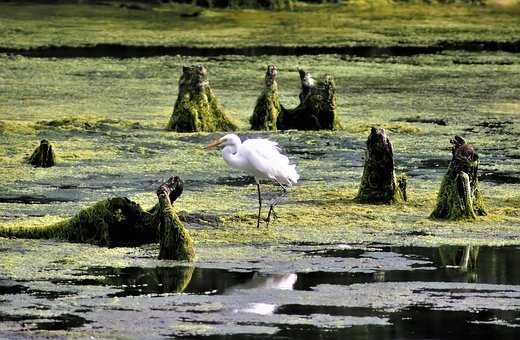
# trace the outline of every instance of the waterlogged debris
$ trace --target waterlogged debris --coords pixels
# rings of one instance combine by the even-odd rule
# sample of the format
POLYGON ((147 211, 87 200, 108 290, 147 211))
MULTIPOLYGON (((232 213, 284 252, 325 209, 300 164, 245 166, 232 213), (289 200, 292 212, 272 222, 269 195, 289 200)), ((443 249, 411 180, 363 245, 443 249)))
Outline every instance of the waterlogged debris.
POLYGON ((56 161, 56 156, 54 152, 52 144, 44 139, 40 141, 40 144, 34 151, 28 159, 28 163, 36 167, 51 167, 55 165, 56 161))
POLYGON ((363 175, 357 197, 357 200, 364 203, 390 203, 406 201, 407 197, 406 192, 406 175, 395 176, 393 150, 392 144, 383 128, 377 128, 373 127, 367 141, 367 147, 363 175))
POLYGON ((257 100, 252 116, 250 118, 251 129, 256 130, 271 130, 275 131, 277 128, 276 123, 281 110, 280 100, 276 78, 278 71, 275 65, 268 65, 265 77, 265 86, 257 100))
POLYGON ((302 130, 319 130, 323 129, 332 130, 342 128, 337 116, 336 109, 336 87, 332 76, 326 75, 319 81, 314 80, 309 72, 299 68, 301 83, 300 103, 295 109, 287 109, 282 106, 282 110, 277 121, 277 128, 281 130, 295 129, 302 130))
POLYGON ((436 219, 448 219, 452 220, 467 219, 476 219, 477 217, 486 215, 483 199, 480 191, 478 179, 478 172, 479 158, 473 146, 466 143, 464 139, 460 136, 456 136, 449 142, 453 145, 452 150, 452 158, 446 174, 443 179, 437 198, 437 204, 435 210, 431 213, 430 217, 436 219))
POLYGON ((179 81, 179 90, 177 99, 175 103, 172 115, 167 126, 168 130, 180 132, 201 132, 224 131, 233 131, 237 129, 237 125, 230 120, 213 92, 210 86, 208 78, 208 69, 202 65, 194 65, 196 66, 183 67, 183 72, 179 81))
POLYGON ((53 238, 76 242, 91 243, 106 246, 137 245, 159 241, 160 247, 159 258, 173 260, 193 260, 195 256, 193 242, 189 234, 173 209, 172 204, 183 192, 183 181, 176 175, 160 185, 157 191, 158 203, 149 210, 144 210, 141 206, 125 197, 118 197, 102 200, 90 207, 82 210, 70 219, 49 226, 39 227, 23 226, 16 228, 7 227, 0 230, 0 237, 37 238, 53 238))

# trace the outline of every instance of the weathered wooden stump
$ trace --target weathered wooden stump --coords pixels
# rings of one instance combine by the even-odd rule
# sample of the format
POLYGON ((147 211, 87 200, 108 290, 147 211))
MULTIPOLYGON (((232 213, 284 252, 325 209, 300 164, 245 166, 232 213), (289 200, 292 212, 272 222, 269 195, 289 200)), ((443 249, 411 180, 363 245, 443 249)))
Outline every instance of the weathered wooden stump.
POLYGON ((183 67, 183 71, 179 81, 179 92, 167 129, 179 132, 202 132, 225 131, 231 131, 236 130, 236 126, 227 116, 210 87, 208 79, 208 71, 206 67, 201 65, 194 65, 196 66, 183 67))
POLYGON ((436 219, 448 219, 452 220, 469 219, 476 219, 477 216, 482 216, 486 215, 483 199, 479 189, 478 174, 479 157, 472 145, 466 143, 462 137, 456 136, 450 142, 452 145, 452 159, 448 167, 448 170, 443 179, 441 185, 437 198, 437 203, 435 208, 430 217, 436 219))
POLYGON ((365 155, 364 171, 356 200, 365 203, 388 203, 401 202, 407 200, 406 189, 406 175, 401 175, 396 177, 394 168, 393 149, 392 144, 383 128, 377 128, 373 127, 367 141, 367 149, 365 155))
POLYGON ((141 206, 125 197, 118 197, 102 200, 90 207, 83 209, 70 219, 42 228, 25 227, 18 229, 0 229, 0 237, 37 238, 52 238, 76 242, 96 244, 102 246, 121 246, 138 245, 156 242, 160 243, 159 259, 181 260, 192 261, 195 256, 193 243, 189 234, 175 213, 172 204, 181 194, 183 190, 183 181, 178 177, 172 177, 157 189, 158 203, 149 210, 143 210, 141 206))
POLYGON ((295 109, 287 109, 283 107, 277 121, 277 128, 281 130, 293 129, 306 130, 334 129, 341 128, 341 124, 337 118, 336 109, 336 102, 335 85, 332 76, 326 75, 320 80, 316 82, 308 71, 299 68, 301 83, 300 103, 295 109))
POLYGON ((51 143, 44 139, 40 141, 40 145, 36 148, 28 159, 27 162, 32 165, 36 167, 50 167, 54 166, 56 161, 56 157, 51 143))
POLYGON ((273 65, 268 65, 265 77, 265 86, 262 92, 258 98, 254 109, 253 114, 250 118, 251 129, 256 130, 277 130, 276 122, 281 110, 280 100, 278 92, 278 88, 276 78, 278 72, 276 67, 273 65))

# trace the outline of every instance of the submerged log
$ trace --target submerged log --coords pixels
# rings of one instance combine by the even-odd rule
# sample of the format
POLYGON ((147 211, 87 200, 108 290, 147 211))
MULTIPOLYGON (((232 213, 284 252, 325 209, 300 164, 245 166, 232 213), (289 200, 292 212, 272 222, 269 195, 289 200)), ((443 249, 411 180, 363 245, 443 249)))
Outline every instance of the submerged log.
POLYGON ((0 229, 0 237, 37 238, 52 238, 76 242, 96 244, 102 246, 132 246, 156 242, 160 243, 159 259, 182 260, 192 261, 195 256, 193 243, 189 234, 175 213, 172 204, 181 194, 183 190, 183 181, 176 175, 164 183, 157 189, 158 203, 149 210, 144 210, 141 206, 125 197, 118 197, 102 200, 90 207, 83 209, 70 219, 42 228, 25 227, 17 229, 0 229))
POLYGON ((437 203, 435 208, 430 217, 436 219, 448 219, 452 220, 467 219, 476 219, 477 216, 483 216, 487 214, 485 210, 483 199, 479 188, 478 173, 479 158, 473 146, 466 143, 462 137, 456 136, 450 142, 452 145, 452 159, 448 167, 448 170, 443 179, 441 185, 437 198, 437 203))
POLYGON ((407 197, 406 192, 406 175, 401 175, 396 177, 394 168, 393 151, 392 144, 383 128, 377 128, 373 127, 367 141, 367 149, 365 155, 365 161, 363 174, 358 194, 356 198, 359 201, 365 203, 390 203, 406 201, 407 197))
POLYGON ((280 101, 276 79, 277 73, 277 68, 273 65, 268 65, 265 77, 265 86, 261 94, 258 98, 254 109, 253 114, 250 118, 251 129, 256 130, 277 130, 276 122, 281 110, 280 101))
POLYGON ((299 68, 301 83, 300 103, 295 109, 287 109, 283 107, 277 121, 277 128, 281 130, 293 129, 306 130, 312 130, 327 129, 332 130, 342 127, 338 119, 337 120, 335 85, 332 76, 326 75, 320 80, 316 82, 308 71, 299 68))
POLYGON ((168 130, 180 132, 198 132, 231 131, 236 130, 236 126, 227 116, 210 87, 208 79, 208 71, 206 67, 202 65, 194 65, 196 66, 183 67, 183 71, 179 81, 179 90, 177 99, 175 103, 172 115, 167 126, 168 130))
POLYGON ((40 141, 40 145, 36 148, 28 159, 27 162, 32 165, 36 167, 50 167, 54 166, 56 161, 56 157, 51 143, 44 139, 40 141))

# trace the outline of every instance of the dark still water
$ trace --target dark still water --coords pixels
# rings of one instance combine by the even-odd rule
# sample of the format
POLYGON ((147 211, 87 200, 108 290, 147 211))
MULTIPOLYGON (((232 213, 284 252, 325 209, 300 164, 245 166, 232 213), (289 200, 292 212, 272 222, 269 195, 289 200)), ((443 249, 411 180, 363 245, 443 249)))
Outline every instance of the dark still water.
POLYGON ((0 277, 0 336, 9 338, 38 337, 60 337, 66 334, 72 337, 126 337, 204 339, 449 339, 520 339, 520 249, 516 247, 396 247, 384 245, 295 245, 280 251, 280 256, 294 255, 294 264, 277 273, 265 273, 258 269, 261 263, 254 270, 238 264, 219 269, 200 262, 199 267, 178 266, 168 267, 94 267, 77 269, 72 277, 43 280, 18 280, 0 277))

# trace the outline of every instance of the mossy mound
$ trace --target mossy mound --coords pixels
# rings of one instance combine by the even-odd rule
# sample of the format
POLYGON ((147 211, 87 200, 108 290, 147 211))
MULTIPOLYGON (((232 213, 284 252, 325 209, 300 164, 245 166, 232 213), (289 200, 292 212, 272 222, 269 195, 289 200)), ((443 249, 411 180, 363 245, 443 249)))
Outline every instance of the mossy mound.
POLYGON ((268 65, 265 77, 265 86, 262 92, 258 98, 252 115, 250 118, 251 129, 256 130, 270 130, 274 131, 277 129, 276 122, 281 110, 280 100, 278 92, 278 86, 276 81, 277 69, 274 65, 268 65))
POLYGON ((337 116, 336 111, 336 95, 335 84, 332 76, 326 75, 320 80, 316 82, 308 71, 299 69, 301 84, 300 103, 295 109, 287 109, 282 106, 281 114, 278 117, 277 124, 277 128, 281 130, 293 129, 304 130, 318 130, 325 129, 332 130, 342 128, 337 116))
POLYGON ((373 127, 367 141, 367 147, 363 174, 357 197, 356 198, 359 202, 368 203, 388 203, 401 202, 407 200, 406 189, 406 175, 401 175, 396 177, 394 168, 393 151, 392 144, 383 128, 377 128, 373 127))
POLYGON ((478 172, 479 158, 472 145, 466 143, 464 139, 458 136, 450 141, 452 144, 452 158, 448 170, 443 179, 441 185, 437 198, 437 203, 435 208, 430 217, 436 219, 442 219, 457 220, 466 219, 473 220, 480 216, 484 216, 487 214, 484 206, 484 202, 480 191, 478 179, 478 172))
POLYGON ((168 130, 180 132, 202 132, 225 131, 234 131, 238 127, 227 116, 210 87, 208 79, 208 71, 206 67, 201 65, 194 65, 196 66, 183 67, 183 72, 179 81, 179 91, 177 99, 175 103, 172 115, 167 126, 168 130))
POLYGON ((88 243, 103 246, 132 246, 156 242, 160 242, 160 259, 192 261, 195 257, 193 242, 187 230, 177 216, 171 204, 181 195, 183 188, 183 182, 177 177, 172 177, 160 186, 157 192, 159 203, 149 210, 144 210, 136 203, 125 197, 118 197, 102 200, 90 207, 81 210, 74 216, 64 221, 40 228, 25 227, 0 229, 0 237, 35 238, 59 239, 74 242, 88 243))
POLYGON ((36 148, 28 159, 27 162, 32 165, 36 167, 51 167, 55 165, 56 161, 56 156, 54 152, 53 147, 51 143, 44 139, 45 140, 41 140, 40 145, 36 148))

